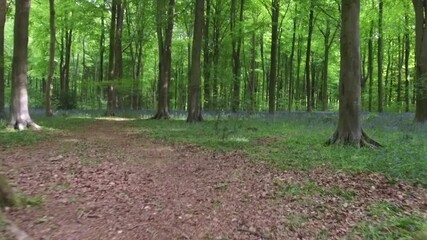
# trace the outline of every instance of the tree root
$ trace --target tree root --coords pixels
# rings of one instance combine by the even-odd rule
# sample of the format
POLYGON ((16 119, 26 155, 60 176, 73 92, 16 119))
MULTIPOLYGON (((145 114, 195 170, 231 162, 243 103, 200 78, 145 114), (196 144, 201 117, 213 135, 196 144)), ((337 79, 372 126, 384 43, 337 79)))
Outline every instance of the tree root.
POLYGON ((22 131, 28 128, 28 129, 35 130, 41 130, 41 127, 35 123, 31 121, 14 121, 10 122, 8 127, 11 128, 16 129, 14 130, 22 131))
POLYGON ((170 119, 170 117, 169 113, 162 111, 163 112, 158 112, 151 118, 149 119, 158 120, 166 120, 170 119))
POLYGON ((357 148, 365 147, 373 149, 375 149, 383 147, 383 145, 372 139, 362 130, 362 135, 360 139, 356 139, 348 137, 339 137, 338 131, 337 131, 327 140, 325 144, 326 146, 335 145, 344 145, 353 146, 357 148))

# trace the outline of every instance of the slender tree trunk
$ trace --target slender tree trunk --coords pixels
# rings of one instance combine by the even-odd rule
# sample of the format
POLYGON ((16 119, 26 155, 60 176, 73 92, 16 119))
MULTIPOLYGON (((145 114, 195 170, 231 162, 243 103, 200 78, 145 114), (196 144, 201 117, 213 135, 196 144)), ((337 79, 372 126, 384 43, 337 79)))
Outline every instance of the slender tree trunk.
POLYGON ((113 82, 117 76, 115 67, 116 67, 115 61, 116 57, 115 56, 116 52, 115 51, 116 35, 117 1, 119 0, 112 0, 111 13, 110 29, 109 36, 109 62, 108 71, 109 69, 108 75, 109 85, 106 90, 107 94, 107 107, 106 116, 113 116, 115 113, 115 108, 117 104, 116 99, 116 90, 113 82))
POLYGON ((302 50, 302 43, 303 39, 300 35, 298 38, 297 63, 297 76, 295 90, 295 99, 297 100, 296 109, 297 110, 299 110, 300 105, 302 88, 301 87, 301 71, 302 55, 303 57, 302 50))
POLYGON ((383 26, 383 0, 379 0, 379 9, 378 30, 378 60, 377 58, 378 64, 377 63, 378 71, 378 112, 383 112, 383 105, 384 95, 383 90, 384 92, 383 83, 383 26))
POLYGON ((294 63, 293 65, 295 49, 296 41, 297 22, 297 18, 295 16, 293 19, 293 27, 292 44, 289 62, 289 83, 288 102, 288 112, 291 112, 293 104, 294 90, 294 63))
POLYGON ((48 75, 45 93, 45 112, 46 116, 51 116, 53 115, 52 110, 52 101, 51 103, 53 84, 53 77, 55 69, 55 61, 54 63, 55 53, 56 34, 55 27, 55 13, 54 0, 49 0, 50 16, 50 38, 49 59, 48 75))
POLYGON ((28 80, 27 72, 28 70, 27 66, 28 56, 28 41, 29 17, 31 1, 29 0, 16 1, 15 6, 14 41, 12 71, 13 75, 12 88, 12 112, 10 126, 18 130, 23 130, 27 128, 39 129, 40 127, 32 121, 29 113, 28 104, 27 82, 28 80))
POLYGON ((415 11, 415 17, 416 21, 415 28, 416 36, 415 47, 416 69, 416 80, 415 84, 416 98, 416 103, 415 122, 427 122, 427 31, 426 27, 427 19, 427 2, 424 0, 413 0, 413 3, 415 11))
POLYGON ((278 36, 278 30, 280 7, 279 0, 272 0, 271 11, 272 30, 271 35, 271 39, 270 64, 270 72, 268 90, 269 88, 269 113, 273 115, 276 111, 276 96, 277 74, 277 68, 278 36))
POLYGON ((211 40, 209 35, 211 14, 211 0, 206 0, 206 15, 204 21, 205 22, 204 29, 204 38, 203 57, 204 59, 203 64, 204 86, 204 108, 210 110, 212 109, 212 95, 211 72, 211 57, 212 53, 211 48, 211 40))
POLYGON ((6 0, 0 0, 0 119, 2 119, 6 117, 5 108, 5 76, 4 57, 4 44, 5 38, 4 40, 5 25, 7 9, 6 0))
POLYGON ((256 59, 257 55, 256 48, 257 43, 256 38, 257 34, 255 30, 254 32, 253 30, 251 40, 252 38, 251 52, 250 71, 248 85, 249 104, 248 111, 250 114, 254 113, 256 109, 256 98, 257 86, 256 59))
POLYGON ((312 86, 310 78, 310 71, 311 49, 312 35, 314 27, 314 19, 313 0, 311 0, 310 5, 309 23, 308 34, 307 42, 306 59, 305 71, 306 83, 306 96, 307 100, 306 104, 307 112, 312 112, 312 105, 313 107, 312 101, 313 101, 311 92, 312 90, 312 86))
POLYGON ((197 122, 202 121, 201 104, 201 65, 200 60, 201 54, 203 33, 204 17, 204 0, 195 0, 195 16, 193 36, 192 55, 192 60, 190 74, 189 84, 188 107, 188 113, 187 122, 197 122))
MULTIPOLYGON (((405 112, 409 112, 410 110, 410 71, 409 67, 410 55, 410 41, 409 29, 407 29, 407 30, 404 37, 405 39, 405 112)), ((406 26, 409 26, 409 18, 406 14, 405 19, 406 26)))
POLYGON ((231 10, 230 29, 232 36, 232 68, 233 80, 231 108, 233 112, 237 112, 240 107, 240 96, 241 74, 241 58, 242 34, 241 25, 243 21, 244 0, 240 1, 239 11, 237 13, 237 0, 231 0, 231 10))
POLYGON ((330 144, 341 144, 350 145, 358 147, 364 146, 377 147, 381 145, 370 139, 363 131, 361 124, 361 82, 360 29, 359 21, 360 13, 360 0, 342 0, 341 31, 340 53, 341 53, 339 95, 339 117, 337 129, 328 142, 330 144))
POLYGON ((368 76, 369 80, 368 101, 368 111, 371 112, 372 112, 373 95, 373 63, 374 59, 373 52, 373 22, 371 22, 370 33, 368 43, 368 76))
POLYGON ((399 34, 398 41, 398 69, 397 88, 396 92, 397 94, 397 102, 399 106, 399 110, 400 110, 402 99, 402 94, 401 96, 402 91, 402 87, 403 65, 404 57, 405 45, 403 40, 402 42, 402 38, 399 34))
MULTIPOLYGON (((98 109, 102 109, 101 108, 102 88, 100 87, 102 83, 104 80, 104 58, 105 48, 104 44, 105 40, 105 23, 104 12, 102 12, 101 21, 101 35, 99 41, 99 50, 100 48, 99 57, 99 73, 98 84, 96 85, 96 89, 98 104, 98 109)), ((103 7, 105 7, 104 4, 103 7)))

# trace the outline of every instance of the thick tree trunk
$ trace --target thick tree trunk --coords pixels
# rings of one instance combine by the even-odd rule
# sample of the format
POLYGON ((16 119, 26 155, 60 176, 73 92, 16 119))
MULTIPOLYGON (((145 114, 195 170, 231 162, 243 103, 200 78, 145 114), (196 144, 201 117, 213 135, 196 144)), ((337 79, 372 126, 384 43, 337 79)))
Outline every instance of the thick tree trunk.
POLYGON ((6 0, 0 0, 0 119, 2 119, 6 117, 5 110, 5 77, 4 58, 4 35, 5 27, 6 15, 7 11, 6 0))
POLYGON ((426 15, 427 11, 427 4, 425 0, 413 0, 413 3, 415 11, 415 15, 416 23, 415 27, 416 35, 415 53, 416 63, 416 81, 415 85, 416 97, 416 104, 415 121, 424 123, 427 122, 427 31, 426 27, 427 17, 426 15))
POLYGON ((360 6, 360 0, 342 0, 341 31, 341 40, 340 45, 341 59, 340 70, 339 101, 339 118, 337 130, 329 140, 327 144, 339 144, 350 145, 358 147, 364 146, 373 147, 378 147, 381 145, 372 140, 363 132, 361 124, 361 77, 360 44, 360 30, 359 26, 360 6))
POLYGON ((24 130, 25 128, 40 129, 38 125, 33 122, 30 116, 28 107, 27 78, 28 42, 28 37, 29 17, 31 1, 29 0, 23 0, 15 2, 15 7, 14 38, 13 58, 12 69, 13 80, 12 83, 12 112, 10 126, 18 130, 24 130))
POLYGON ((62 53, 61 60, 61 73, 60 77, 61 89, 60 97, 61 95, 61 109, 68 109, 72 108, 74 104, 71 102, 75 100, 73 100, 69 91, 70 75, 71 50, 73 33, 72 29, 69 30, 65 29, 63 30, 63 34, 65 30, 65 36, 61 40, 61 50, 62 48, 61 55, 62 53))
POLYGON ((202 44, 204 19, 204 0, 195 0, 195 16, 193 36, 192 55, 192 60, 190 72, 189 86, 188 105, 188 113, 187 122, 197 122, 202 121, 201 104, 201 65, 200 61, 202 44))
POLYGON ((271 12, 272 30, 271 35, 271 39, 270 64, 270 72, 268 89, 269 89, 268 101, 269 105, 269 113, 273 115, 276 111, 276 96, 277 74, 277 69, 278 35, 278 30, 280 7, 279 0, 272 0, 271 12))
POLYGON ((169 0, 169 1, 166 7, 164 1, 157 1, 157 33, 159 49, 159 70, 158 93, 158 103, 157 112, 152 119, 170 119, 169 110, 169 86, 171 75, 171 56, 172 40, 175 10, 175 0, 169 0), (166 15, 166 24, 163 23, 166 15))
POLYGON ((109 58, 108 75, 109 85, 106 90, 107 92, 107 107, 106 116, 113 116, 115 113, 115 109, 117 104, 116 99, 116 90, 113 82, 115 79, 116 74, 115 71, 116 64, 115 63, 115 44, 116 42, 115 37, 116 29, 117 7, 117 0, 113 0, 111 8, 111 16, 109 36, 110 43, 109 44, 109 58))
POLYGON ((54 0, 49 0, 50 16, 50 37, 49 56, 49 60, 48 75, 45 93, 45 115, 48 116, 53 116, 52 109, 52 101, 53 77, 55 69, 55 61, 54 63, 55 53, 56 36, 55 25, 55 15, 54 0))

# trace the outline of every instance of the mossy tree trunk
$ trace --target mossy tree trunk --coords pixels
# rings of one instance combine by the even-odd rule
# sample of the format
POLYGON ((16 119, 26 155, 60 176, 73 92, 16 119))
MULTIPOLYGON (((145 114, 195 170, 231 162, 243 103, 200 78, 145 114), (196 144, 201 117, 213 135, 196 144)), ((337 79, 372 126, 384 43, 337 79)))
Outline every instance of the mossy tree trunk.
POLYGON ((360 0, 342 0, 341 31, 341 38, 340 47, 341 55, 339 97, 339 118, 337 130, 329 140, 327 144, 332 144, 351 145, 357 147, 367 146, 370 147, 378 147, 382 145, 374 141, 367 136, 362 129, 361 120, 361 83, 360 38, 359 20, 360 12, 360 0))

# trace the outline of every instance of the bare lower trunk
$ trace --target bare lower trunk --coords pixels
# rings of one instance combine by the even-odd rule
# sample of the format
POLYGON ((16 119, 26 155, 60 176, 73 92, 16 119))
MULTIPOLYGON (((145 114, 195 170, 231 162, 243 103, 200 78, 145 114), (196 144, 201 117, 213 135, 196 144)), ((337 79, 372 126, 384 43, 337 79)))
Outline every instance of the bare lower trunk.
POLYGON ((338 126, 336 131, 327 143, 330 144, 351 145, 357 147, 367 146, 370 147, 379 147, 381 145, 371 139, 363 132, 361 124, 361 72, 360 49, 360 33, 359 26, 360 0, 351 1, 347 0, 342 0, 341 47, 341 55, 339 97, 339 119, 338 126))
POLYGON ((0 0, 0 119, 5 118, 5 113, 4 109, 5 105, 5 91, 4 62, 4 33, 7 9, 6 8, 6 0, 0 0))
POLYGON ((29 0, 16 1, 16 6, 14 30, 14 44, 12 70, 13 79, 12 84, 12 111, 11 120, 9 126, 19 130, 23 130, 27 128, 39 129, 40 127, 32 121, 29 113, 28 106, 27 79, 27 67, 28 45, 28 37, 29 15, 31 1, 29 0))

